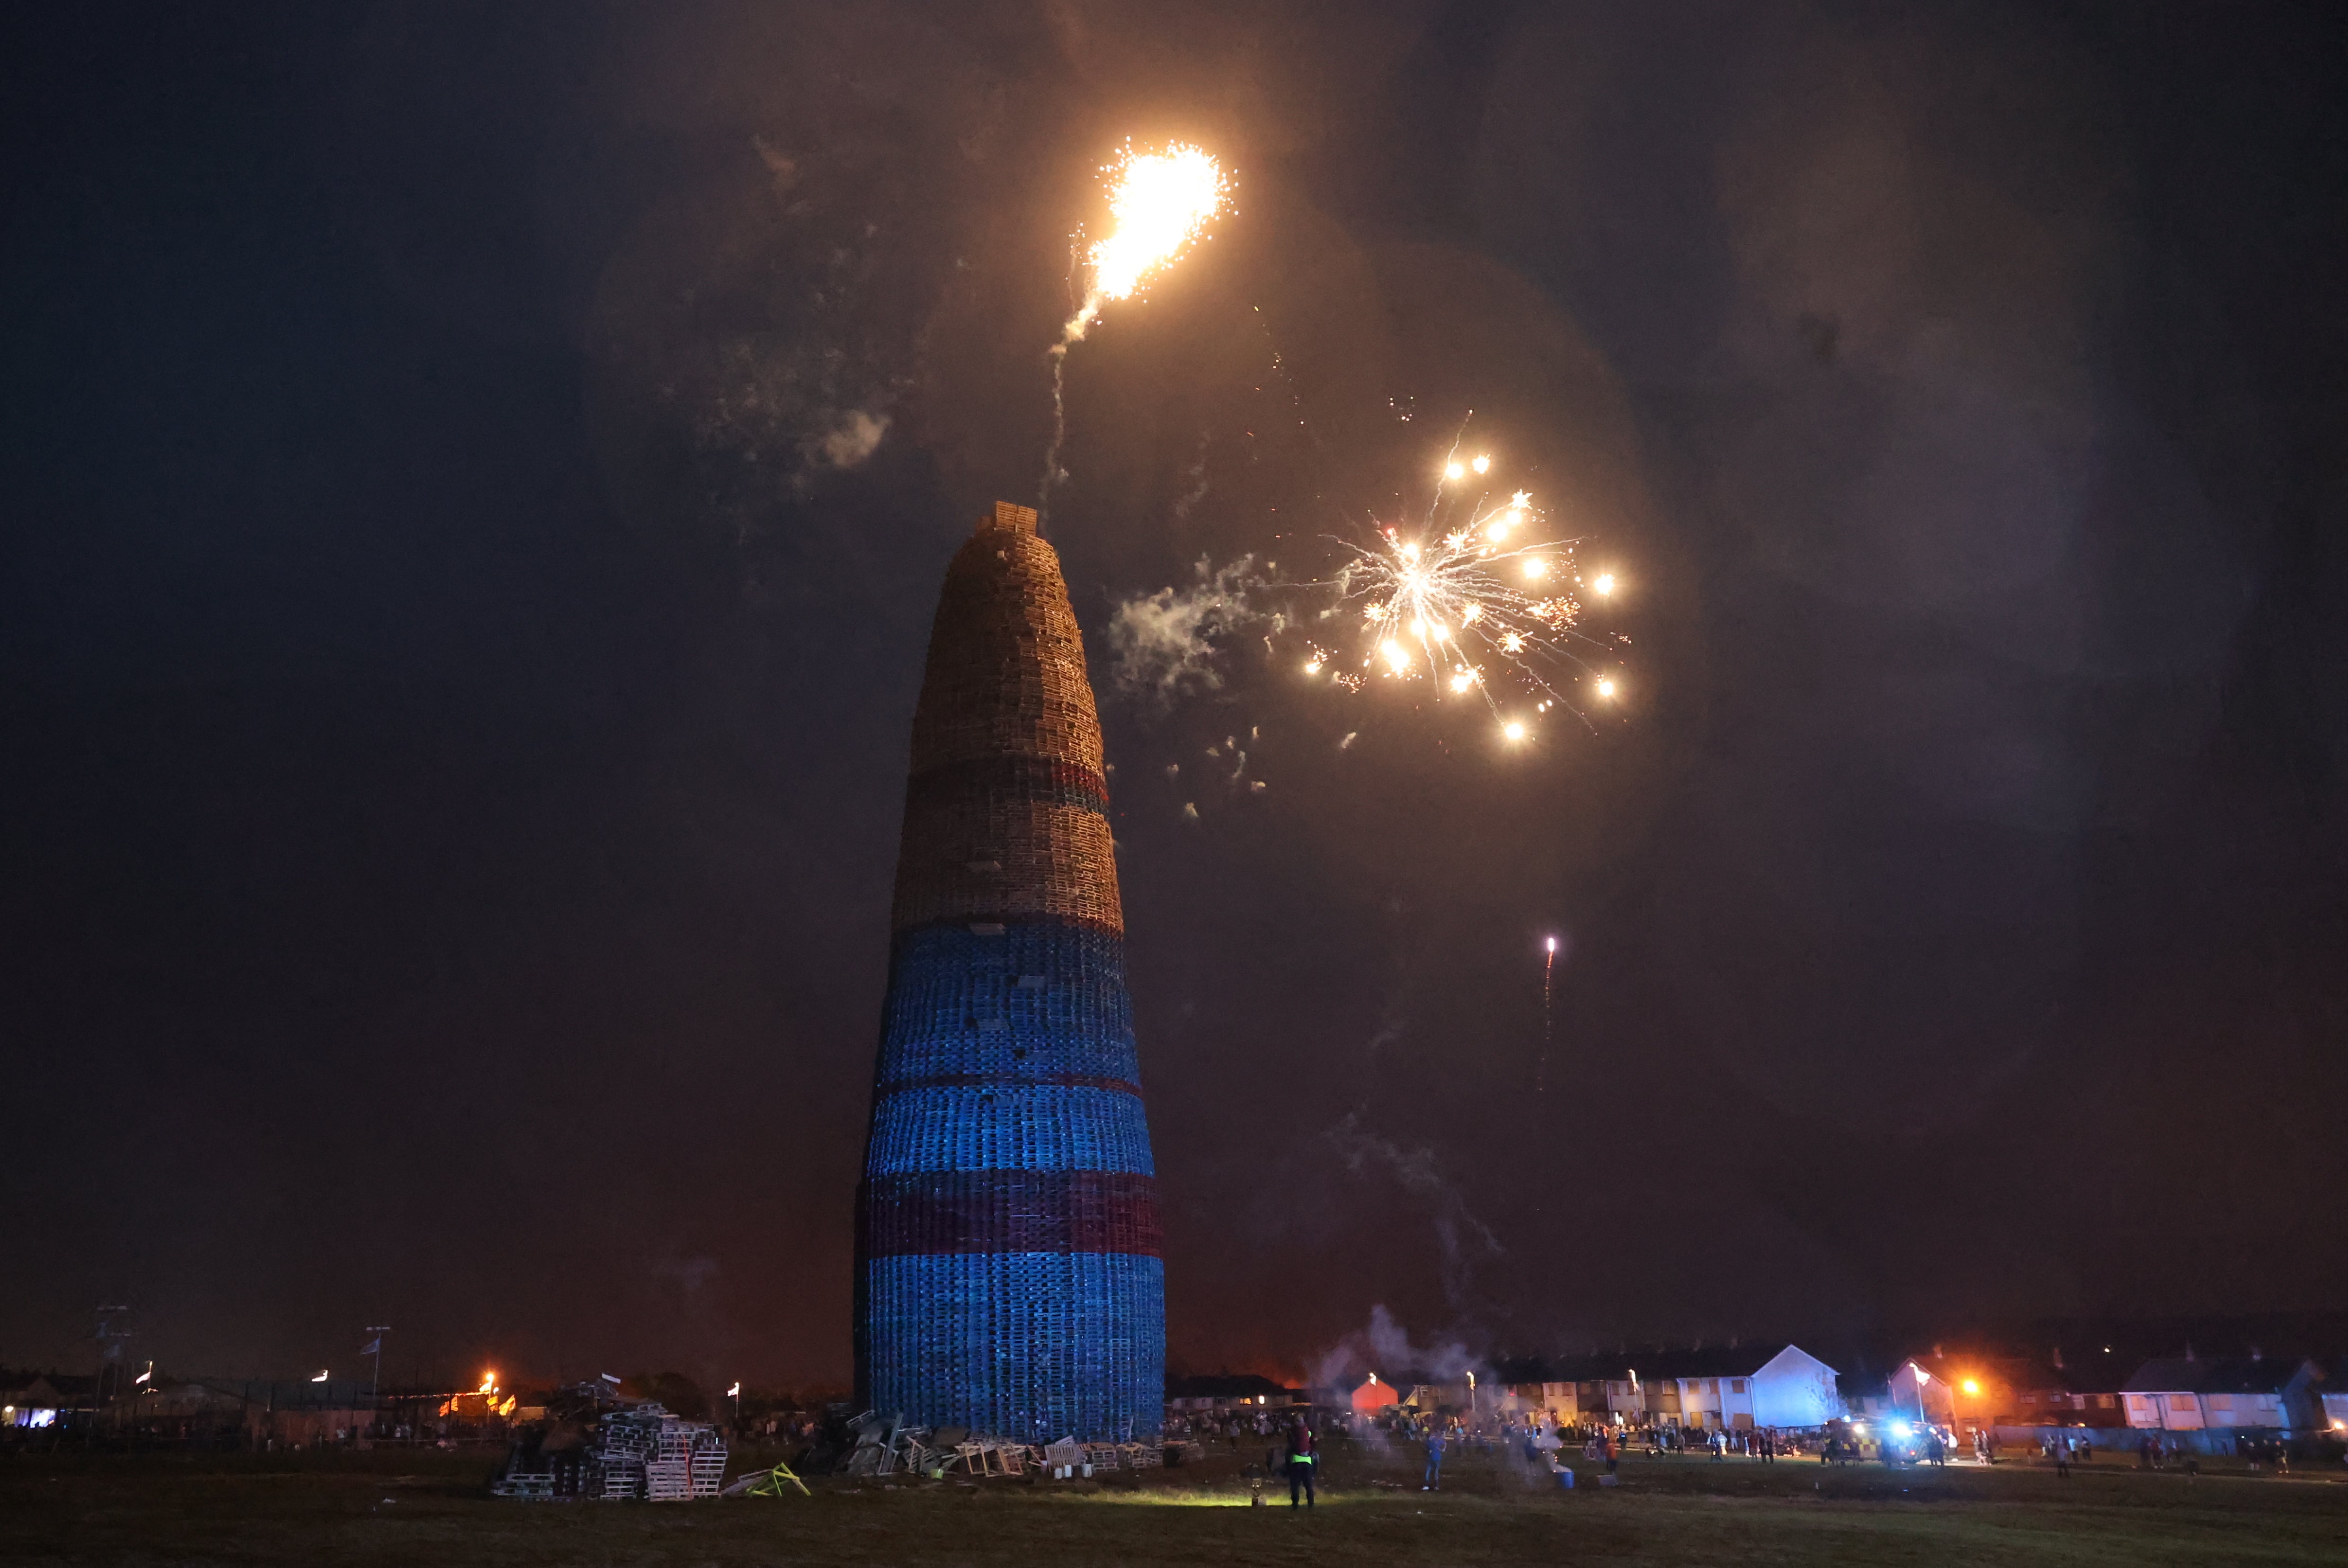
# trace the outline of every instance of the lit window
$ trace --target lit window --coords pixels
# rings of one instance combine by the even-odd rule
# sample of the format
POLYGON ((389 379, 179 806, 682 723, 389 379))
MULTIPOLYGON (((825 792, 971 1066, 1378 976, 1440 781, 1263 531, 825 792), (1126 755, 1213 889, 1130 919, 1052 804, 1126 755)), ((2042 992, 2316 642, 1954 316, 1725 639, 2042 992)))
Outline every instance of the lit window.
POLYGON ((2194 1408, 2194 1399, 2190 1394, 2173 1394, 2168 1398, 2171 1410, 2186 1411, 2194 1408))
POLYGON ((1746 1379, 1732 1379, 1731 1389, 1734 1393, 1742 1394, 1746 1392, 1746 1379))

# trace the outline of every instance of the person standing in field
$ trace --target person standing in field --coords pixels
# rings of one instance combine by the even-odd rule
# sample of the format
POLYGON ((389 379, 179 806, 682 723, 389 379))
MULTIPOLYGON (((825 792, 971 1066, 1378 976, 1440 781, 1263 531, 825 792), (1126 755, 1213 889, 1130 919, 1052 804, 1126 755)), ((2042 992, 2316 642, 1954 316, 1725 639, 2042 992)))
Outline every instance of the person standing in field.
POLYGON ((1292 1419, 1286 1437, 1286 1461, 1291 1488, 1292 1510, 1297 1506, 1301 1488, 1304 1507, 1315 1507, 1315 1474, 1317 1467, 1317 1453, 1313 1435, 1302 1415, 1292 1419))
POLYGON ((1426 1466, 1422 1487, 1423 1491, 1439 1490, 1440 1470, 1445 1451, 1446 1440, 1442 1424, 1438 1422, 1430 1427, 1426 1443, 1426 1466))

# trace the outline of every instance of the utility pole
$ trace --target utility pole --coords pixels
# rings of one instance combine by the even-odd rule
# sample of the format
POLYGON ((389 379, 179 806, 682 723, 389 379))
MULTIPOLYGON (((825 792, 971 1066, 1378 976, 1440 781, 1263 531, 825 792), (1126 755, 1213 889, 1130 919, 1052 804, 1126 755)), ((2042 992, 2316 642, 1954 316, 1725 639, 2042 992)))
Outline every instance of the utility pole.
POLYGON ((371 1421, 376 1429, 376 1437, 381 1437, 379 1394, 383 1336, 390 1331, 390 1326, 369 1326, 367 1332, 373 1336, 365 1352, 373 1357, 373 1366, 370 1390, 370 1407, 371 1421))
MULTIPOLYGON (((108 1373, 109 1366, 118 1368, 121 1341, 130 1336, 129 1330, 115 1328, 112 1321, 130 1310, 128 1305, 101 1304, 97 1308, 97 1321, 94 1336, 98 1347, 98 1358, 93 1391, 93 1406, 89 1428, 86 1428, 86 1444, 96 1424, 97 1405, 107 1398, 108 1373)), ((118 1390, 119 1376, 114 1379, 118 1390)))

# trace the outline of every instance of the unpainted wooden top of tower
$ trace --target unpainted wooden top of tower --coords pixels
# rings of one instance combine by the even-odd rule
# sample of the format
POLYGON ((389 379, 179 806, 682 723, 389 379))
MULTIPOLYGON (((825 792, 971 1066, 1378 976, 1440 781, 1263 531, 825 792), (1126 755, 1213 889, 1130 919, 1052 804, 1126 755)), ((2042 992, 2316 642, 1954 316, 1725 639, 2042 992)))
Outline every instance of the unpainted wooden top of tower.
POLYGON ((1038 514, 1036 509, 999 500, 994 503, 993 513, 979 519, 974 531, 1002 530, 1035 536, 1038 530, 1038 514))

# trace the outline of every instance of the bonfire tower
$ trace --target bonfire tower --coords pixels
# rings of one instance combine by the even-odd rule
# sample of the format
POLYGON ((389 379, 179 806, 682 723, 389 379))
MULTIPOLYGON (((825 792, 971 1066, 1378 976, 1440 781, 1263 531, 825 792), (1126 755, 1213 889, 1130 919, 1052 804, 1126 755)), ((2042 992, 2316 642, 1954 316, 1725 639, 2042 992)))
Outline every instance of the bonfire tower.
POLYGON ((859 1400, 883 1415, 1019 1440, 1113 1440, 1156 1435, 1163 1412, 1163 1270, 1154 1177, 1123 963, 1123 930, 1098 723, 1079 634, 1054 550, 1037 536, 1034 510, 998 502, 950 564, 937 609, 915 720, 893 910, 892 944, 864 1174, 859 1193, 855 1332, 859 1400))

